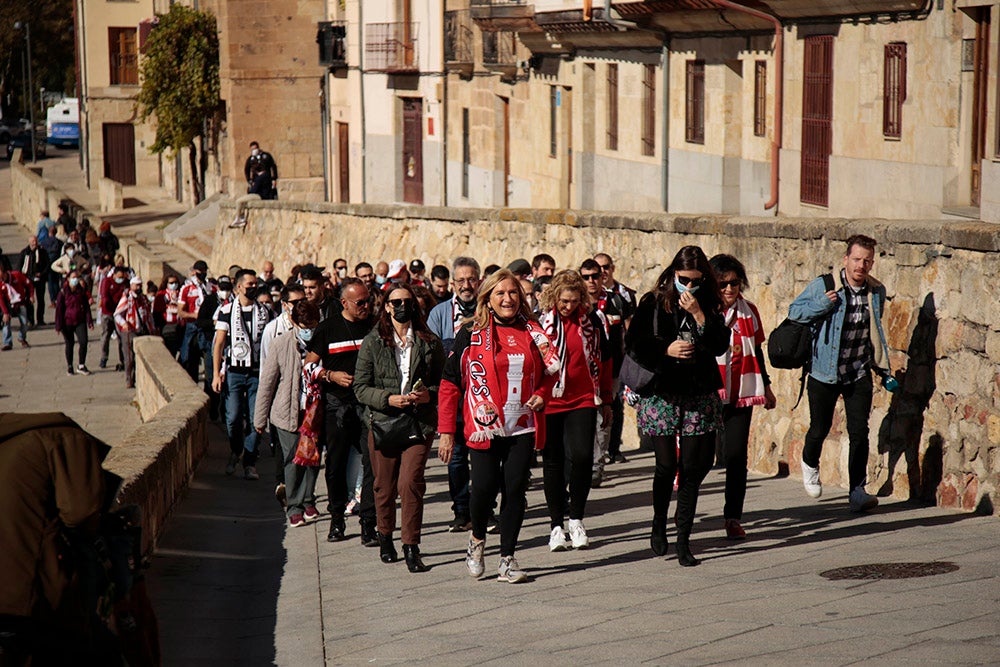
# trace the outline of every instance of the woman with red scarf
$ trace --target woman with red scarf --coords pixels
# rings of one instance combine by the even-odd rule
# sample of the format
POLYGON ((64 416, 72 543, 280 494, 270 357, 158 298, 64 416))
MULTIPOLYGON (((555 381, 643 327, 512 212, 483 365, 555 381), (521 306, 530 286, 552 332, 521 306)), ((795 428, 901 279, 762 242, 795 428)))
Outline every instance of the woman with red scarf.
POLYGON ((180 288, 180 280, 175 274, 163 278, 153 301, 152 313, 155 326, 160 330, 165 346, 173 357, 179 352, 181 341, 181 329, 179 325, 178 311, 180 288))
POLYGON ((718 391, 723 404, 723 457, 726 467, 725 500, 723 513, 727 538, 734 540, 745 540, 746 534, 740 523, 746 494, 749 432, 754 405, 761 405, 768 410, 775 408, 776 399, 771 389, 762 347, 765 337, 760 315, 755 305, 742 296, 742 290, 748 286, 746 270, 740 261, 728 254, 718 254, 709 261, 719 281, 724 319, 731 332, 730 348, 717 359, 724 387, 718 391))
POLYGON ((541 296, 541 324, 557 350, 560 369, 545 411, 546 435, 543 457, 544 491, 550 517, 550 551, 563 551, 569 547, 584 548, 590 544, 582 519, 591 487, 597 412, 601 410, 603 419, 610 423, 612 395, 612 366, 610 348, 602 316, 593 310, 586 284, 575 270, 564 270, 557 274, 541 296), (569 476, 569 540, 563 528, 566 506, 567 469, 569 476))
POLYGON ((439 458, 447 464, 452 455, 458 412, 462 413, 471 466, 470 510, 472 525, 466 561, 470 575, 477 578, 484 573, 484 553, 487 524, 502 478, 505 492, 500 515, 500 560, 498 568, 498 581, 516 583, 527 581, 527 576, 513 557, 526 506, 525 498, 534 448, 543 442, 539 432, 545 426, 541 416, 553 381, 547 377, 559 371, 555 348, 531 314, 518 279, 509 270, 501 269, 491 275, 482 283, 473 320, 457 331, 451 355, 446 362, 439 392, 439 458))

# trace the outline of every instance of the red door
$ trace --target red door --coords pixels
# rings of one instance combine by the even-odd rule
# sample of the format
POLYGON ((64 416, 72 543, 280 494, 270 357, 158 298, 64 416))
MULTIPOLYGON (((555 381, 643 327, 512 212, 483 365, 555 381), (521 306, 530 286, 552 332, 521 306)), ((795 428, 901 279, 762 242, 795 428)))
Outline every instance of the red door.
POLYGON ((422 154, 422 137, 423 133, 422 118, 422 101, 417 98, 404 98, 403 103, 403 149, 402 156, 404 195, 405 202, 423 205, 422 154))
POLYGON ((350 174, 349 170, 350 166, 349 153, 349 127, 347 123, 337 122, 339 167, 339 186, 340 202, 345 203, 350 202, 350 174))
POLYGON ((126 123, 106 123, 102 125, 103 135, 104 165, 104 176, 124 185, 136 185, 135 145, 134 128, 132 124, 126 123))
POLYGON ((828 207, 829 189, 829 158, 832 148, 832 120, 833 36, 825 35, 805 38, 803 99, 801 170, 800 198, 802 202, 828 207))

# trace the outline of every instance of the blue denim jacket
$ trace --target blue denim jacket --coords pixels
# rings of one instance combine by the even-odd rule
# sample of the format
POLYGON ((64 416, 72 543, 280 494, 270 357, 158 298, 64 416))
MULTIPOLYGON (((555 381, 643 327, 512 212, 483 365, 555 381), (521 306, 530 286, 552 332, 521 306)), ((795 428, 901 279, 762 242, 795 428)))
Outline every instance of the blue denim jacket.
MULTIPOLYGON (((826 287, 822 277, 816 277, 789 306, 788 317, 794 321, 805 323, 815 323, 818 327, 814 340, 810 375, 817 380, 829 384, 836 384, 842 332, 846 311, 846 301, 842 279, 837 281, 841 284, 837 290, 838 300, 832 303, 826 296, 826 287)), ((889 371, 889 351, 881 321, 886 297, 885 286, 874 278, 868 277, 868 286, 872 296, 873 319, 882 348, 884 370, 889 371)))

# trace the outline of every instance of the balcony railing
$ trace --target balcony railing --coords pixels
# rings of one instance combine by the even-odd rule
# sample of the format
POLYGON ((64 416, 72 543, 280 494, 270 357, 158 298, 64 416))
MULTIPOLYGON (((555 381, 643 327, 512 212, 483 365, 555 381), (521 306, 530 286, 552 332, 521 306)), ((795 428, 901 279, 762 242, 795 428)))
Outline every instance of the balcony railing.
POLYGON ((528 4, 527 0, 470 0, 470 7, 503 7, 523 5, 528 4))
POLYGON ((516 51, 517 38, 515 32, 500 31, 498 32, 483 32, 483 65, 488 66, 513 66, 517 64, 516 51))
POLYGON ((347 67, 347 27, 345 21, 328 21, 318 23, 317 41, 319 48, 319 64, 332 68, 347 67))
POLYGON ((446 63, 461 64, 474 62, 474 34, 469 10, 445 11, 444 22, 444 58, 446 63))
POLYGON ((418 24, 408 24, 400 22, 392 23, 375 23, 366 25, 365 66, 366 70, 393 73, 413 72, 419 71, 418 45, 417 34, 418 24))

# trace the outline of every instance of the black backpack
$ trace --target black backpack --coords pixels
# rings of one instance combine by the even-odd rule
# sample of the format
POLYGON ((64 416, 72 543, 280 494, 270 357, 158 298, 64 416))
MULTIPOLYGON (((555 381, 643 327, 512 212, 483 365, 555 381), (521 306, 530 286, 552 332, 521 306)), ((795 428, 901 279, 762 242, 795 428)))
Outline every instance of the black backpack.
MULTIPOLYGON (((802 368, 799 397, 795 405, 801 400, 805 378, 808 373, 811 362, 813 339, 816 329, 816 322, 802 323, 786 318, 770 334, 767 341, 767 348, 769 360, 772 367, 782 369, 802 368)), ((834 279, 832 274, 828 273, 821 276, 825 282, 826 291, 833 291, 835 287, 834 279)))

